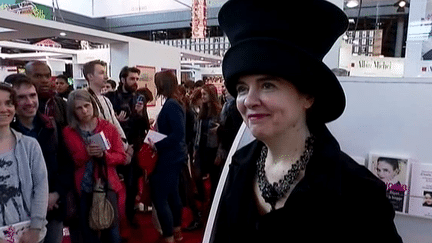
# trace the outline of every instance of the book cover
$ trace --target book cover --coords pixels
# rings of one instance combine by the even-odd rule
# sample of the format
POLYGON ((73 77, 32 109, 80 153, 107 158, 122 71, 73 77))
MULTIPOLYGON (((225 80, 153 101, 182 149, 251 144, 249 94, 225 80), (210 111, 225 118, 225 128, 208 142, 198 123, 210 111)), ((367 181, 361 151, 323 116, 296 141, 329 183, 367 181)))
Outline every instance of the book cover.
POLYGON ((110 144, 108 140, 106 138, 103 131, 100 132, 88 138, 89 142, 95 144, 99 145, 104 151, 109 150, 110 148, 110 144))
POLYGON ((409 171, 409 160, 407 156, 401 156, 385 154, 375 153, 370 153, 369 156, 368 167, 371 172, 386 184, 387 188, 386 194, 393 206, 395 211, 406 213, 406 208, 408 193, 409 171))
POLYGON ((417 163, 413 163, 412 166, 411 181, 410 186, 411 186, 410 190, 409 209, 408 214, 432 218, 432 164, 417 163))
POLYGON ((17 223, 12 225, 0 227, 0 239, 2 239, 9 243, 18 243, 20 238, 25 230, 29 228, 30 226, 30 221, 25 221, 23 222, 17 223))

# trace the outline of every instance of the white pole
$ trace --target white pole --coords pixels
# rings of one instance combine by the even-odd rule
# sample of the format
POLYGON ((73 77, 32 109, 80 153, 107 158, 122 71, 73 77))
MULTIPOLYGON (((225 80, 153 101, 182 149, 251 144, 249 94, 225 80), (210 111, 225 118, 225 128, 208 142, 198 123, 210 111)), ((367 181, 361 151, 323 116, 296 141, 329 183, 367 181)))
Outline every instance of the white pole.
POLYGON ((236 151, 254 139, 251 135, 244 122, 243 122, 236 136, 228 155, 227 159, 220 177, 219 183, 217 188, 215 194, 209 215, 203 239, 203 243, 208 243, 212 242, 212 233, 215 220, 217 213, 218 207, 221 197, 226 181, 229 170, 229 166, 232 160, 232 157, 236 151))

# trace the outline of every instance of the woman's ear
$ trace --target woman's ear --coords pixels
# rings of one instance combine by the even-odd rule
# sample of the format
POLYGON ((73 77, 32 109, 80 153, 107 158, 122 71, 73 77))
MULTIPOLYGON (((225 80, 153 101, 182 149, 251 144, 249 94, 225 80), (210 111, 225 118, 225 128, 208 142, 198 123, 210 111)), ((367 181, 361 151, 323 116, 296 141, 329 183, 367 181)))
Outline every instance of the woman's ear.
POLYGON ((306 96, 305 94, 305 107, 303 108, 307 109, 311 108, 314 102, 314 97, 311 95, 307 94, 306 96))

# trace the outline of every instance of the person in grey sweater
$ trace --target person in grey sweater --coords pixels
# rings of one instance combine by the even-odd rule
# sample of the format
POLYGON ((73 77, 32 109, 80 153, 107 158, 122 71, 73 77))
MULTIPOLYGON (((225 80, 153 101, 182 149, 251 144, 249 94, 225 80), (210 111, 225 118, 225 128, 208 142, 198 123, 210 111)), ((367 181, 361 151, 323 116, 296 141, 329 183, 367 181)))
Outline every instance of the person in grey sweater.
MULTIPOLYGON (((36 243, 42 241, 46 233, 46 216, 48 204, 48 182, 46 166, 41 149, 36 139, 21 134, 10 128, 10 124, 14 118, 16 101, 15 97, 15 93, 11 86, 0 82, 0 190, 2 193, 0 199, 0 227, 13 225, 25 221, 30 221, 30 227, 25 230, 19 242, 22 243, 36 243)), ((0 238, 0 243, 8 242, 0 238)))

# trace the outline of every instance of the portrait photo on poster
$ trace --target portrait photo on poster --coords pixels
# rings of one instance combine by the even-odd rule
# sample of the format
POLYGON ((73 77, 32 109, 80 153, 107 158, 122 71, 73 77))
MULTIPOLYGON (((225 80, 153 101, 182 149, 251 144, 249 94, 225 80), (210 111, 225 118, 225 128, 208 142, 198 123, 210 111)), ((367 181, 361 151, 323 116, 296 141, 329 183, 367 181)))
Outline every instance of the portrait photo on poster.
POLYGON ((373 153, 369 153, 368 167, 371 172, 386 184, 387 188, 387 192, 386 194, 393 206, 395 211, 400 212, 406 212, 406 206, 407 196, 409 189, 408 180, 409 182, 409 160, 408 156, 398 156, 393 154, 373 153))

